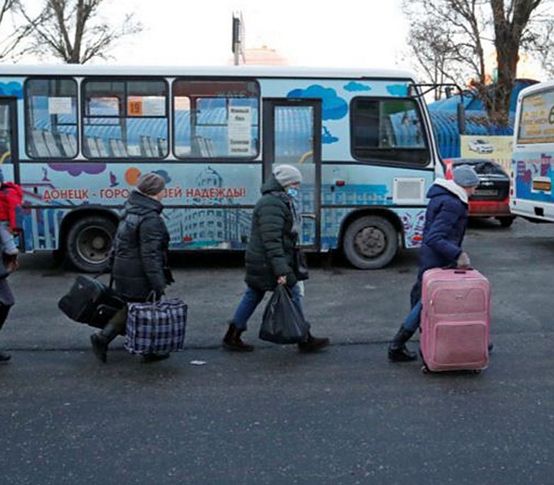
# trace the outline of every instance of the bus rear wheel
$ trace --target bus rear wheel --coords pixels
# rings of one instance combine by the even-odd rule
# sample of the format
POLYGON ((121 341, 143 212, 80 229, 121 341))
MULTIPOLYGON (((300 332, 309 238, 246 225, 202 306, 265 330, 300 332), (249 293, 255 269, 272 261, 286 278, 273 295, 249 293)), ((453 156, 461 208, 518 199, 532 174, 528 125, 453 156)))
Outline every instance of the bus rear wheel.
POLYGON ((113 238, 116 230, 116 226, 114 222, 106 217, 98 216, 86 216, 76 221, 71 227, 68 233, 67 240, 67 255, 71 263, 80 271, 93 273, 103 271, 108 263, 109 254, 111 249, 113 238))
POLYGON ((382 268, 389 264, 396 254, 398 249, 398 233, 394 226, 385 218, 378 216, 365 216, 353 221, 347 228, 343 237, 343 252, 350 263, 355 267, 359 269, 377 269, 382 268))

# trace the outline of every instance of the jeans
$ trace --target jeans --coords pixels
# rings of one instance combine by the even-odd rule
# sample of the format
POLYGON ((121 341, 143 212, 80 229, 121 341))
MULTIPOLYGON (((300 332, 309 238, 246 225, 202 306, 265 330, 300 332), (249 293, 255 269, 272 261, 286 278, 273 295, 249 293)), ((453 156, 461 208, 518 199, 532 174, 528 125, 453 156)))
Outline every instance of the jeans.
MULTIPOLYGON (((265 291, 247 287, 237 308, 233 317, 232 322, 238 330, 242 331, 246 330, 248 321, 265 295, 265 291)), ((292 300, 304 317, 301 287, 297 284, 291 289, 292 293, 292 300)))
POLYGON ((9 255, 14 255, 19 253, 14 237, 11 232, 7 221, 0 221, 0 242, 2 246, 1 252, 5 253, 9 255))
POLYGON ((420 324, 421 313, 422 309, 422 304, 420 299, 413 307, 408 315, 405 320, 402 326, 407 330, 414 332, 417 330, 420 324))

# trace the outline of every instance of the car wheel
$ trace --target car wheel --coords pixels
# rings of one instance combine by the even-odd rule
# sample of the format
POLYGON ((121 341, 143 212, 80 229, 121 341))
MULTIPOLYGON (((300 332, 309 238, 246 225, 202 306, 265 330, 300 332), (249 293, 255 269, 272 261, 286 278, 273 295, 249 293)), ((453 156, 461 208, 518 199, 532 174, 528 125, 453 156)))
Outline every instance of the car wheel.
POLYGON ((513 223, 515 219, 515 217, 503 217, 501 218, 497 218, 499 221, 502 227, 506 228, 510 227, 513 223))
POLYGON ((389 264, 396 254, 398 249, 398 232, 392 224, 385 218, 378 216, 365 216, 353 221, 347 228, 344 234, 342 243, 344 255, 353 266, 359 269, 377 269, 382 268, 389 264))
POLYGON ((80 271, 93 273, 103 271, 108 261, 113 239, 116 229, 115 223, 106 217, 98 216, 86 216, 76 221, 68 232, 67 241, 67 255, 71 263, 80 271))

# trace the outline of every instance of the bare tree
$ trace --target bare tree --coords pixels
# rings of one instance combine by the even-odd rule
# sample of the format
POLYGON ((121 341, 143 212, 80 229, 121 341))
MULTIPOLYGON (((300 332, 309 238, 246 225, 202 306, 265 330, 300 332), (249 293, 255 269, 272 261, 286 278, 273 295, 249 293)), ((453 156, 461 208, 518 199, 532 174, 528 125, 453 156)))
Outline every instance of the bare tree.
POLYGON ((17 57, 24 52, 24 43, 28 40, 33 27, 28 24, 22 25, 18 24, 15 14, 17 5, 17 0, 0 0, 0 28, 2 33, 0 35, 0 59, 4 59, 12 57, 17 57))
MULTIPOLYGON (((441 26, 433 25, 429 19, 423 18, 411 23, 408 38, 408 51, 404 56, 404 61, 409 61, 422 79, 433 84, 439 84, 449 82, 458 82, 465 74, 458 64, 454 63, 454 47, 449 31, 441 26)), ((435 101, 441 99, 443 91, 439 89, 435 89, 434 94, 435 101)))
POLYGON ((25 6, 22 0, 16 0, 21 14, 32 28, 34 43, 28 51, 39 54, 51 54, 67 63, 83 64, 96 57, 106 58, 110 50, 120 38, 142 31, 142 25, 135 21, 133 14, 126 15, 120 25, 116 27, 110 24, 101 17, 100 12, 105 0, 45 0, 43 8, 40 14, 33 18, 25 6))
POLYGON ((419 29, 427 31, 425 38, 429 44, 433 31, 445 32, 449 41, 440 44, 439 54, 432 56, 446 77, 452 78, 452 73, 464 73, 471 78, 471 83, 484 103, 490 120, 505 126, 509 120, 509 102, 516 74, 520 51, 542 51, 543 63, 549 62, 551 41, 547 34, 554 21, 548 12, 552 5, 552 0, 405 0, 403 6, 405 12, 410 17, 411 33, 419 29), (497 80, 493 90, 490 85, 491 79, 486 70, 486 50, 489 45, 496 52, 497 68, 497 80))

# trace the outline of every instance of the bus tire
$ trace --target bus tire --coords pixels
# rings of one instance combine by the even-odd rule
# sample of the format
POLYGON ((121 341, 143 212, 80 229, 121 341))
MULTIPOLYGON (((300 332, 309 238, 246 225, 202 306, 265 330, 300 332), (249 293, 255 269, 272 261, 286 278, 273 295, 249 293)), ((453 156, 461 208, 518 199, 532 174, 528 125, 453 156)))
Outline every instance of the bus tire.
POLYGON ((393 224, 383 217, 377 216, 365 216, 351 222, 344 233, 342 244, 345 256, 350 263, 355 267, 359 269, 379 269, 384 267, 389 264, 396 254, 398 249, 398 233, 393 224))
POLYGON ((71 264, 80 271, 92 273, 103 271, 108 263, 109 254, 116 229, 115 223, 107 217, 96 215, 81 217, 72 225, 68 233, 67 240, 67 255, 71 264))

